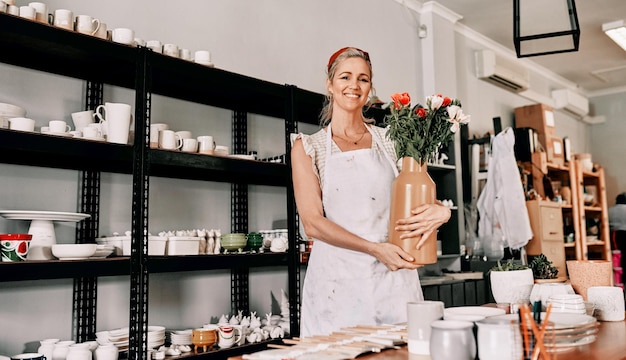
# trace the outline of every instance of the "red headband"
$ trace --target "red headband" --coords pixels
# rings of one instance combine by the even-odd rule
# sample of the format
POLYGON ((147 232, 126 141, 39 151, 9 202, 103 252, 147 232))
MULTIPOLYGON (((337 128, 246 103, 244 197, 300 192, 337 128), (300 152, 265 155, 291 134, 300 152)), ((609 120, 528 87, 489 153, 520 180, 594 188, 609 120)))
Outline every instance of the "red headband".
POLYGON ((331 56, 328 63, 327 68, 329 71, 331 67, 331 66, 335 61, 339 55, 340 55, 347 50, 351 48, 353 48, 357 50, 362 53, 365 58, 366 61, 370 61, 369 54, 366 52, 360 49, 352 47, 345 47, 338 50, 334 53, 331 56))

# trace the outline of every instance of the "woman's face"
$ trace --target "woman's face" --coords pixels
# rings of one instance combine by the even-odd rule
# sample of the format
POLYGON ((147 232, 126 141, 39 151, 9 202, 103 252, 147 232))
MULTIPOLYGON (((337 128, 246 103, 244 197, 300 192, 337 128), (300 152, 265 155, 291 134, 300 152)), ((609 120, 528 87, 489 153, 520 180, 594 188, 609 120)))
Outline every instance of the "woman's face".
POLYGON ((369 67, 365 60, 359 57, 351 57, 340 62, 337 67, 332 82, 327 79, 327 88, 330 94, 332 94, 334 108, 340 108, 347 111, 362 111, 362 107, 366 104, 371 88, 371 75, 369 67))

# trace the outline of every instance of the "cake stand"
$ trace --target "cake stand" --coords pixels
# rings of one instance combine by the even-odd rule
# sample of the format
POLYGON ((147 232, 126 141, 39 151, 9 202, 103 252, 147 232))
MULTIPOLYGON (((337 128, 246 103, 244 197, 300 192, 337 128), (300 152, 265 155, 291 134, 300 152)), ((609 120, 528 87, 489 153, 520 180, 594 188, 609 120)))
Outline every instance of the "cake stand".
POLYGON ((54 225, 53 221, 77 222, 90 217, 90 214, 65 212, 43 211, 13 210, 0 210, 0 216, 10 220, 30 220, 31 222, 27 233, 33 235, 26 260, 48 260, 55 259, 51 251, 51 246, 56 244, 56 239, 54 225))

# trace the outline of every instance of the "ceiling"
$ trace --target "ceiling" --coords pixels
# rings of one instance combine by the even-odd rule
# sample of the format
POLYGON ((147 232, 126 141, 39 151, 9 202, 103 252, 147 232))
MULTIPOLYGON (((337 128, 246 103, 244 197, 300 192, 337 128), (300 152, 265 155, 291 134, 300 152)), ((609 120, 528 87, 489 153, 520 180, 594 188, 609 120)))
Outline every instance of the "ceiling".
MULTIPOLYGON (((626 52, 617 45, 602 32, 602 24, 618 20, 626 20, 626 0, 579 0, 575 2, 581 32, 579 50, 575 52, 530 57, 526 58, 546 68, 577 85, 581 92, 589 96, 626 90, 626 52)), ((435 0, 440 4, 452 11, 462 16, 460 23, 515 52, 513 41, 513 0, 435 0)))

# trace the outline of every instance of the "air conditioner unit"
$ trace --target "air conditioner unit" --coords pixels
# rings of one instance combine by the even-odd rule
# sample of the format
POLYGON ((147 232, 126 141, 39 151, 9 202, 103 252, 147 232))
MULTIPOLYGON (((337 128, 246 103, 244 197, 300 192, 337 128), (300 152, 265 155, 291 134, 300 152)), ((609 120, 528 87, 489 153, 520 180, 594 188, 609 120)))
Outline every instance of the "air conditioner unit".
POLYGON ((475 52, 475 69, 477 77, 513 92, 520 92, 528 89, 529 85, 529 74, 528 69, 512 61, 508 60, 496 55, 494 51, 490 50, 479 50, 475 52))
POLYGON ((587 98, 569 89, 561 89, 552 91, 552 97, 554 101, 554 108, 564 110, 574 116, 578 118, 582 118, 589 113, 589 102, 587 98))

